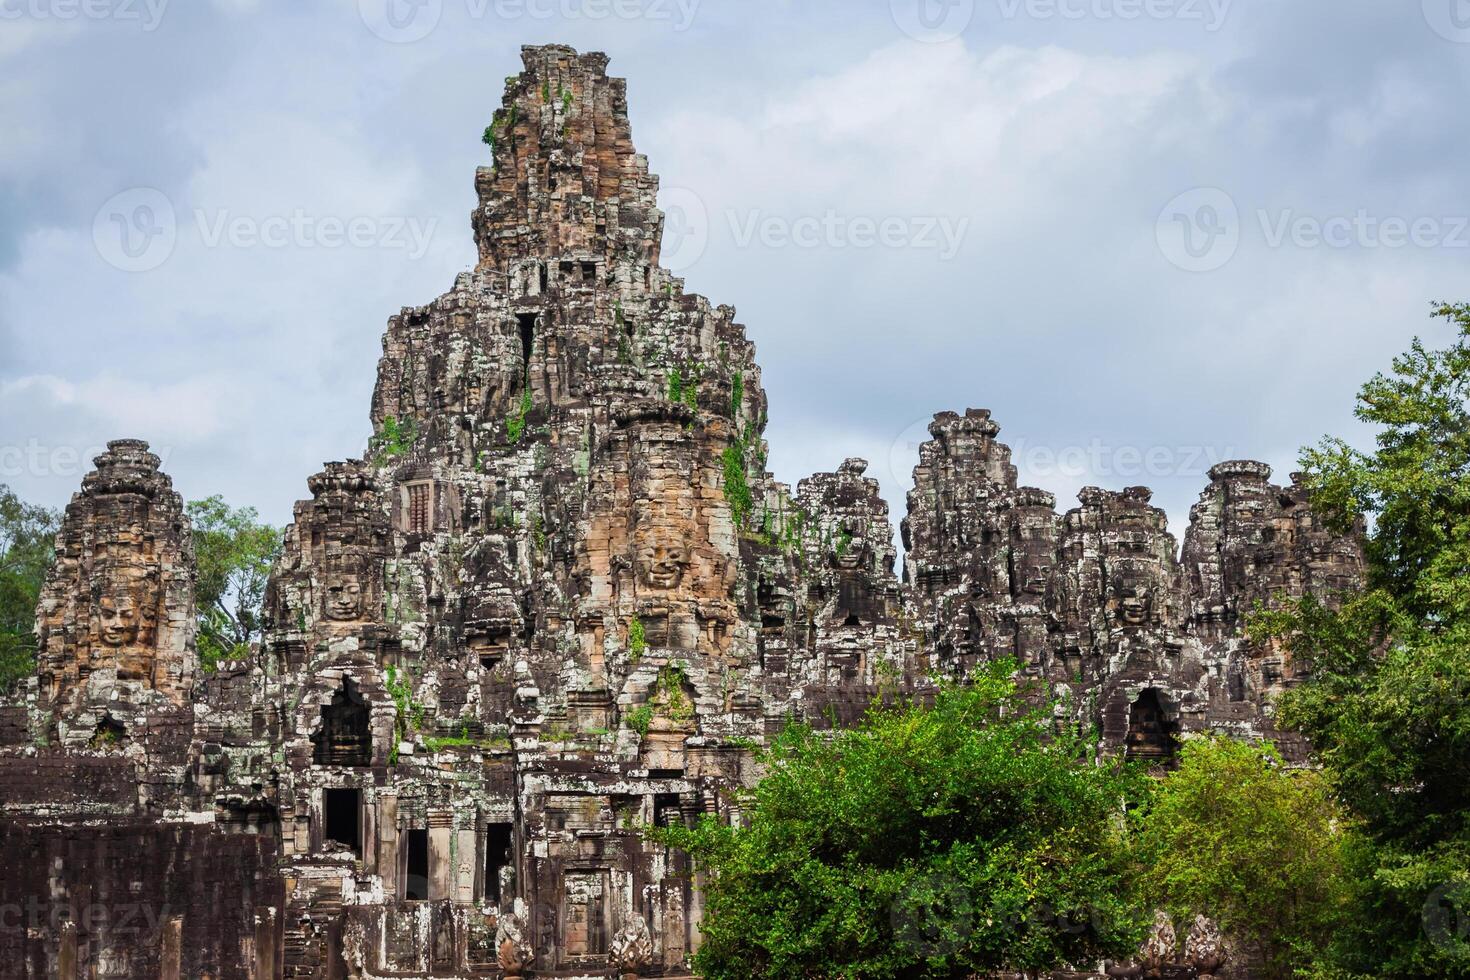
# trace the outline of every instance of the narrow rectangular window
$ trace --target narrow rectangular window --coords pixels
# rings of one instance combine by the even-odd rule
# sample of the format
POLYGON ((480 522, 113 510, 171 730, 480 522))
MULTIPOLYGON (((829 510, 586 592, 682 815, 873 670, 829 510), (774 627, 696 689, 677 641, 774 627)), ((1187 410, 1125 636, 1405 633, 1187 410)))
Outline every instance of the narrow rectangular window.
POLYGON ((501 883, 501 870, 512 865, 513 829, 510 823, 488 825, 486 835, 486 853, 484 895, 487 901, 498 903, 502 900, 501 883))
POLYGON ((362 855, 361 830, 361 792, 356 789, 325 789, 323 801, 324 821, 324 839, 349 847, 357 855, 362 855))
POLYGON ((429 850, 427 829, 407 829, 402 832, 403 843, 405 854, 404 901, 424 901, 428 899, 429 885, 429 850))

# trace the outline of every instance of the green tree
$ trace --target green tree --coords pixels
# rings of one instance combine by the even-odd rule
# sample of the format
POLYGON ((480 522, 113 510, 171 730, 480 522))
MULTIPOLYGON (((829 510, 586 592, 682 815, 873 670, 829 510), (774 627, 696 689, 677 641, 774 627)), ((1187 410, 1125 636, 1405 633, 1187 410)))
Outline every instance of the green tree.
POLYGON ((197 565, 196 603, 199 620, 198 650, 204 670, 214 670, 220 660, 238 658, 248 652, 250 642, 260 635, 262 603, 270 570, 280 550, 282 537, 280 530, 260 522, 255 508, 231 508, 219 495, 188 503, 197 565))
POLYGON ((1303 452, 1302 463, 1319 512, 1338 530, 1368 520, 1368 588, 1331 607, 1309 596, 1277 613, 1260 613, 1251 627, 1257 639, 1280 637, 1314 676, 1281 699, 1280 719, 1310 736, 1337 794, 1359 821, 1369 844, 1354 855, 1358 912, 1336 938, 1334 964, 1373 977, 1470 977, 1470 682, 1470 305, 1441 305, 1435 312, 1457 330, 1456 342, 1444 350, 1430 350, 1420 340, 1361 388, 1355 415, 1378 429, 1373 452, 1360 451, 1335 438, 1303 452))
POLYGON ((34 625, 39 592, 52 561, 55 535, 59 526, 60 514, 56 511, 22 502, 7 486, 0 485, 0 693, 9 690, 17 680, 30 674, 34 668, 35 646, 34 625))
POLYGON ((1261 950, 1268 977, 1286 977, 1316 961, 1343 913, 1346 896, 1344 869, 1347 834, 1327 781, 1319 772, 1287 769, 1274 749, 1215 736, 1187 740, 1181 752, 1179 768, 1164 779, 1151 804, 1135 815, 1141 905, 1168 910, 1177 921, 1190 921, 1199 913, 1214 919, 1230 934, 1261 950))
POLYGON ((740 803, 748 824, 735 829, 708 818, 694 828, 651 829, 651 837, 688 851, 708 874, 703 939, 694 968, 708 980, 764 978, 964 978, 1002 968, 1036 970, 1135 950, 1145 930, 1141 915, 1125 899, 1128 870, 1122 809, 1146 794, 1148 777, 1117 759, 1094 759, 1085 739, 1055 732, 1049 711, 1030 705, 1012 677, 1014 663, 985 668, 969 685, 941 687, 932 705, 875 706, 859 726, 830 734, 793 722, 761 757, 768 775, 740 803))

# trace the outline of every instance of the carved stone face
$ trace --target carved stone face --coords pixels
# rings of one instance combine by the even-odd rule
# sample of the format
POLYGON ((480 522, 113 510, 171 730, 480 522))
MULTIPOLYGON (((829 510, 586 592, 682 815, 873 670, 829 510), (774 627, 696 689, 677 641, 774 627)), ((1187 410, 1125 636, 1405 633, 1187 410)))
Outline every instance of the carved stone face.
POLYGON ((99 637, 104 644, 111 647, 123 647, 136 641, 138 634, 138 613, 136 604, 132 597, 126 594, 114 596, 104 596, 99 600, 97 609, 99 637))
POLYGON ((1045 595, 1051 570, 1050 565, 1044 561, 1038 560, 1026 564, 1022 588, 1025 593, 1038 596, 1045 595))
POLYGON ((867 552, 866 541, 862 534, 851 531, 840 537, 834 548, 834 563, 839 569, 854 570, 862 566, 867 552))
POLYGON ((358 576, 351 574, 339 574, 333 578, 327 590, 325 614, 329 619, 337 621, 351 621, 360 618, 362 606, 361 585, 358 576))
POLYGON ((672 590, 680 585, 689 562, 688 548, 681 542, 656 542, 643 545, 638 552, 638 572, 640 580, 646 587, 659 590, 672 590))
POLYGON ((1149 621, 1151 609, 1151 598, 1147 589, 1140 587, 1127 592, 1120 600, 1118 616, 1125 625, 1134 626, 1146 625, 1149 621))

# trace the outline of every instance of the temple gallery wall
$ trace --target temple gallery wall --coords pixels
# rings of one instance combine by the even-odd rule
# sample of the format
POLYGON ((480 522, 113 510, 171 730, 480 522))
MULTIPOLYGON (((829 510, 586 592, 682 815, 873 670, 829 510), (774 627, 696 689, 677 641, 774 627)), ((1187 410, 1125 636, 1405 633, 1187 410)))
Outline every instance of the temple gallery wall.
POLYGON ((661 267, 657 180, 632 144, 623 80, 607 77, 605 55, 529 47, 495 117, 493 163, 475 173, 478 264, 435 301, 389 318, 370 411, 377 437, 363 458, 329 463, 308 479, 267 592, 265 637, 249 657, 203 673, 195 650, 194 557, 183 504, 144 441, 115 440, 69 504, 38 613, 38 673, 0 706, 0 907, 26 909, 27 928, 0 930, 0 960, 28 978, 680 977, 700 935, 701 885, 681 855, 647 842, 638 825, 740 817, 732 791, 758 778, 751 752, 791 718, 845 724, 877 698, 1010 657, 1100 731, 1103 748, 1167 766, 1182 734, 1206 730, 1275 738, 1296 759, 1306 747, 1273 727, 1267 702, 1295 677, 1289 656, 1241 635, 1253 606, 1357 585, 1364 571, 1358 538, 1331 535, 1300 486, 1249 460, 1216 465, 1178 543, 1146 488, 1086 489, 1068 510, 1043 490, 1020 486, 998 424, 984 409, 935 415, 899 526, 907 554, 897 570, 890 511, 860 459, 785 487, 764 470, 767 404, 753 347, 730 306, 714 306, 661 267))

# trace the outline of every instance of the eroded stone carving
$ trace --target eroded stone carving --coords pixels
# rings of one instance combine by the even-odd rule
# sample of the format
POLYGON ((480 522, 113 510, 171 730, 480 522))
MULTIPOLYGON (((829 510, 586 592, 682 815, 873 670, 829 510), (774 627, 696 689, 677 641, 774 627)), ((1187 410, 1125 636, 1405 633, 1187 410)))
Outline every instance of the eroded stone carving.
POLYGON ((652 936, 642 916, 633 916, 614 938, 610 950, 611 963, 623 974, 624 979, 637 977, 652 964, 654 956, 654 945, 652 936))
POLYGON ((170 479, 159 471, 160 459, 140 440, 112 441, 67 508, 57 540, 57 558, 45 584, 38 610, 38 699, 48 716, 42 727, 56 727, 60 740, 70 745, 86 744, 106 721, 126 729, 142 727, 149 713, 184 710, 190 699, 196 676, 193 554, 188 522, 170 479))

